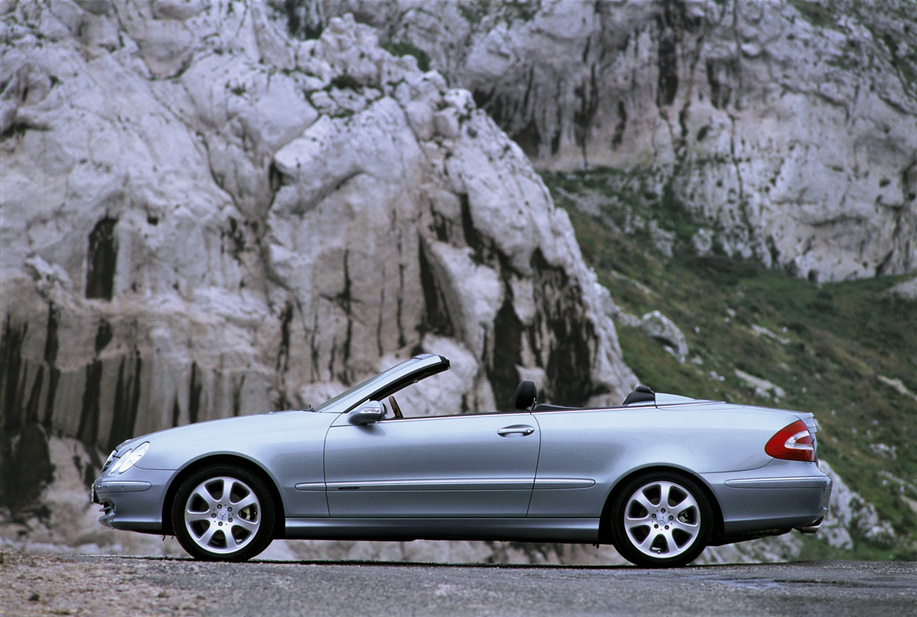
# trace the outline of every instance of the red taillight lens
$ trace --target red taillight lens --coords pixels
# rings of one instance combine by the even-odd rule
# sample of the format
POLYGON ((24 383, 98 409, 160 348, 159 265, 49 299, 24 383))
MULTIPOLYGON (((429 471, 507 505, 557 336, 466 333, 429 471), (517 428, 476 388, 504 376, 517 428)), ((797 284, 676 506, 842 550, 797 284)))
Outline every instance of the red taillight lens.
POLYGON ((782 429, 769 440, 765 447, 765 451, 769 456, 779 459, 815 462, 815 449, 813 436, 803 421, 799 420, 782 429))

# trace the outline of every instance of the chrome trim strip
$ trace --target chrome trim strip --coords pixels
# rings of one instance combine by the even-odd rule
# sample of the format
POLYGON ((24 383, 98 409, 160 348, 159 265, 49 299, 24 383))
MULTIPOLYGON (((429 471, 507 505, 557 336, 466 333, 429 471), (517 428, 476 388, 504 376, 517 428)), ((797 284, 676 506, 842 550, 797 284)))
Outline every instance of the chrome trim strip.
POLYGON ((775 489, 800 488, 824 488, 830 485, 830 479, 827 477, 809 476, 811 477, 781 477, 725 480, 725 485, 734 488, 775 489))
MULTIPOLYGON (((493 479, 442 479, 395 481, 390 480, 361 482, 333 482, 327 484, 327 490, 438 490, 442 489, 455 490, 525 490, 533 487, 532 481, 527 479, 511 479, 507 478, 493 479)), ((534 481, 534 490, 581 489, 595 486, 595 480, 583 478, 539 478, 534 481)), ((326 484, 319 482, 295 484, 295 490, 303 492, 325 490, 326 484)))
POLYGON ((536 478, 535 483, 535 490, 570 489, 576 489, 589 488, 596 485, 595 480, 580 478, 536 478))
MULTIPOLYGON (((434 490, 442 488, 447 488, 451 490, 475 490, 484 487, 488 490, 513 489, 528 489, 533 483, 527 479, 433 479, 427 480, 393 481, 374 481, 357 483, 351 482, 334 482, 326 484, 329 490, 434 490)), ((534 489, 539 490, 574 489, 590 488, 596 484, 595 480, 583 478, 539 478, 534 481, 534 489)), ((317 491, 325 491, 326 485, 320 482, 296 483, 295 489, 302 492, 317 491)))
POLYGON ((104 493, 119 492, 123 493, 128 492, 142 492, 150 489, 152 485, 150 482, 140 481, 102 481, 95 484, 96 495, 104 493))
POLYGON ((368 490, 377 491, 396 490, 400 491, 455 490, 531 490, 533 483, 533 479, 495 478, 469 478, 467 479, 436 479, 414 480, 389 480, 354 482, 333 482, 327 483, 328 490, 368 490))

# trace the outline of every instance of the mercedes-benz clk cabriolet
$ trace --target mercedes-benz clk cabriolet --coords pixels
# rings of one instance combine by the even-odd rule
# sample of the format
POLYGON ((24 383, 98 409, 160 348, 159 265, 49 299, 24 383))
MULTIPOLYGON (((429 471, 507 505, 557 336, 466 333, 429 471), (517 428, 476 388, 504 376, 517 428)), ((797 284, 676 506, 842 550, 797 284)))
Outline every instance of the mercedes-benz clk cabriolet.
POLYGON ((427 353, 406 361, 313 408, 222 419, 173 428, 125 441, 110 454, 92 488, 92 499, 103 507, 100 523, 116 529, 176 536, 183 548, 197 559, 236 561, 254 558, 275 539, 387 540, 437 539, 612 544, 625 559, 644 567, 677 567, 695 560, 706 547, 790 532, 815 533, 825 516, 832 482, 817 468, 815 418, 806 413, 694 399, 659 393, 639 385, 619 407, 585 408, 538 404, 536 384, 527 380, 518 385, 514 410, 461 415, 453 402, 444 401, 439 415, 412 416, 401 411, 394 394, 450 367, 448 358, 427 353))

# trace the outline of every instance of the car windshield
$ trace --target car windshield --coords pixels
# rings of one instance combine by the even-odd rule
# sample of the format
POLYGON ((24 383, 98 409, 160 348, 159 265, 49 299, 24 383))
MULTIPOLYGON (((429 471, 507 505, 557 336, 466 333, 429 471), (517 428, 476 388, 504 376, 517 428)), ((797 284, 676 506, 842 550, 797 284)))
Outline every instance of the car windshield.
POLYGON ((321 412, 360 389, 371 385, 377 382, 381 383, 387 380, 394 373, 403 368, 404 363, 400 363, 384 372, 354 386, 319 405, 314 411, 321 412))

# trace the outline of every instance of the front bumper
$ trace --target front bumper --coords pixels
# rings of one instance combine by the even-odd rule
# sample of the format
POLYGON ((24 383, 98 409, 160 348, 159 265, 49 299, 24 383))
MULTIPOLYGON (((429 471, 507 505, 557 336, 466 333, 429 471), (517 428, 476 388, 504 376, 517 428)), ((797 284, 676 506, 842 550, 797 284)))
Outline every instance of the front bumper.
POLYGON ((96 480, 91 487, 91 498, 93 502, 101 505, 103 509, 99 521, 103 525, 114 529, 152 533, 161 533, 163 529, 163 508, 165 493, 175 472, 167 470, 151 470, 134 467, 124 474, 116 477, 112 477, 104 475, 96 480))

